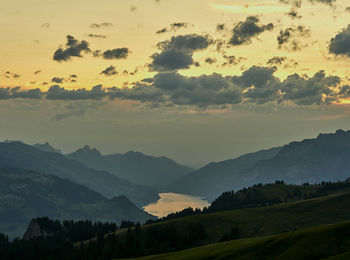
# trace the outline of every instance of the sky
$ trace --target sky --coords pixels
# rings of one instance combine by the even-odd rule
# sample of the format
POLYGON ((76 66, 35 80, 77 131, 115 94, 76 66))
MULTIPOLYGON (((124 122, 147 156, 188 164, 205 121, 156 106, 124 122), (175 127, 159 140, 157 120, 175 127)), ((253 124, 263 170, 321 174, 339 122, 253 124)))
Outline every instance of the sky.
POLYGON ((104 153, 122 153, 133 150, 156 156, 167 156, 191 167, 199 167, 209 162, 233 158, 242 154, 285 144, 291 141, 315 137, 322 132, 331 132, 341 128, 350 130, 350 84, 349 79, 350 63, 350 3, 345 0, 193 0, 189 1, 155 0, 30 0, 2 0, 0 14, 0 140, 21 140, 30 144, 48 142, 66 153, 88 144, 104 153))

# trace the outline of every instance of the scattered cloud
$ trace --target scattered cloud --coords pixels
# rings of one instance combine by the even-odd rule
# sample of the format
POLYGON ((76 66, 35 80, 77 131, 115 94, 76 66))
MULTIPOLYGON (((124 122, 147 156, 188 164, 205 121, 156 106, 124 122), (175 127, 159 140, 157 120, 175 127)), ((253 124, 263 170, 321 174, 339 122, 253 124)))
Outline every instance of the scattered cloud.
POLYGON ((113 76, 118 74, 118 72, 117 72, 115 67, 112 65, 108 67, 99 73, 102 75, 109 76, 113 76))
POLYGON ((157 32, 155 33, 160 34, 173 31, 175 32, 179 29, 182 28, 186 28, 188 27, 188 23, 182 22, 174 22, 176 23, 172 23, 167 29, 167 27, 163 28, 162 29, 157 31, 157 32))
POLYGON ((271 31, 274 27, 275 26, 271 23, 264 25, 259 25, 259 20, 260 19, 255 16, 248 16, 245 21, 242 21, 235 25, 232 31, 233 34, 229 42, 232 45, 238 45, 249 44, 251 43, 253 38, 256 37, 265 31, 271 31))
POLYGON ((304 27, 306 26, 300 25, 296 27, 289 27, 284 30, 281 30, 278 36, 277 35, 278 48, 283 48, 289 51, 298 51, 302 49, 303 48, 308 46, 308 42, 306 44, 304 39, 310 37, 311 32, 309 31, 311 30, 304 27))
POLYGON ((113 27, 114 25, 112 23, 108 22, 104 22, 99 24, 98 23, 94 23, 89 26, 90 28, 97 29, 107 27, 113 27))
POLYGON ((65 48, 58 48, 55 52, 53 56, 53 60, 60 62, 67 61, 71 60, 72 57, 82 57, 82 52, 87 53, 91 52, 90 48, 89 47, 89 43, 86 41, 80 41, 76 40, 73 36, 69 35, 67 35, 67 43, 65 44, 65 48))
POLYGON ((87 35, 87 37, 92 38, 100 38, 104 39, 108 37, 105 35, 99 34, 95 34, 91 33, 87 35))

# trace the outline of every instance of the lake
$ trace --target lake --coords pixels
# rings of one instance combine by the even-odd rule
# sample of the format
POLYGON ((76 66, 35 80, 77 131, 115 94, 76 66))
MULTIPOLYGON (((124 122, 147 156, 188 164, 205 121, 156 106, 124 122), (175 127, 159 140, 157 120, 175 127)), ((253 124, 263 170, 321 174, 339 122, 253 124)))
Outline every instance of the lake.
POLYGON ((181 211, 181 210, 190 207, 203 209, 201 208, 209 206, 208 202, 202 198, 184 194, 174 193, 159 193, 160 199, 156 202, 143 207, 146 212, 153 215, 158 217, 162 217, 174 212, 181 211))

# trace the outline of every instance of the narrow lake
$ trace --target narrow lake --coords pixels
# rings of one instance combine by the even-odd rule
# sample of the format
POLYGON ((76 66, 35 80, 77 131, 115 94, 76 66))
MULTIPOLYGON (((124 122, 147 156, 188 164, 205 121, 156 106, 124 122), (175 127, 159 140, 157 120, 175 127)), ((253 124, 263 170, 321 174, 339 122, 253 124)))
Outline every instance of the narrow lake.
POLYGON ((203 209, 201 208, 209 206, 209 203, 205 200, 199 197, 184 194, 172 193, 159 193, 160 199, 156 202, 143 207, 146 212, 153 215, 158 217, 162 217, 174 212, 181 211, 181 210, 190 207, 203 209))

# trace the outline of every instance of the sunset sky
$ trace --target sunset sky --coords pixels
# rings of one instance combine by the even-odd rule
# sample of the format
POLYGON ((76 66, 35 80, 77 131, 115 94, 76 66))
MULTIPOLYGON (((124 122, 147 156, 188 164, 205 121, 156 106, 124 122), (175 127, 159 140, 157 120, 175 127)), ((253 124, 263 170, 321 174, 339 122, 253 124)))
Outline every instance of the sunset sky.
POLYGON ((244 153, 279 145, 341 128, 350 130, 350 3, 345 0, 244 0, 132 0, 2 0, 0 12, 0 134, 0 139, 21 140, 28 143, 48 142, 67 153, 86 144, 99 149, 104 153, 138 151, 153 155, 164 155, 195 168, 207 162, 228 159, 244 153))

